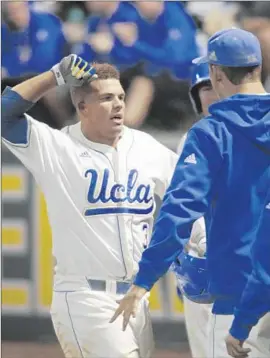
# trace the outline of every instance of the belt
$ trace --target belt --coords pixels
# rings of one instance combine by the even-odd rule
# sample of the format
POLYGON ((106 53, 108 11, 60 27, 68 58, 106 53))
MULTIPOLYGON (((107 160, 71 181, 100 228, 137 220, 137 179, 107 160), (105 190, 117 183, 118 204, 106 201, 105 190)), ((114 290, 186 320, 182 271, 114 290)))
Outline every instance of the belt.
POLYGON ((128 282, 114 281, 109 280, 107 281, 103 280, 99 280, 87 279, 87 281, 89 285, 91 290, 95 291, 106 292, 113 294, 126 294, 132 283, 128 282))

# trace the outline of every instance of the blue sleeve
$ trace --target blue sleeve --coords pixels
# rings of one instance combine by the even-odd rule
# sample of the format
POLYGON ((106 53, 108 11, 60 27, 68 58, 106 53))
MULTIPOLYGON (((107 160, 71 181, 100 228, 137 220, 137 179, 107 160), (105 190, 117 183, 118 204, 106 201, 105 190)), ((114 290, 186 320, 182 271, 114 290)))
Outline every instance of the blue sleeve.
POLYGON ((139 286, 149 290, 160 277, 165 274, 173 262, 183 249, 189 238, 194 221, 201 217, 206 213, 213 196, 212 190, 214 183, 222 164, 223 159, 219 145, 216 141, 202 130, 197 128, 192 128, 189 133, 182 153, 179 159, 170 185, 166 193, 156 222, 154 226, 152 239, 149 246, 144 252, 141 260, 139 264, 139 271, 135 279, 134 283, 139 286))
POLYGON ((240 340, 244 340, 247 338, 252 327, 256 325, 260 318, 270 311, 270 192, 269 192, 259 225, 252 251, 252 258, 253 270, 242 296, 240 304, 235 310, 235 317, 230 332, 232 336, 240 340))
POLYGON ((1 97, 1 107, 2 111, 1 115, 2 137, 8 141, 14 144, 27 144, 28 140, 28 123, 26 119, 23 114, 29 110, 34 104, 22 98, 18 93, 14 91, 8 86, 4 91, 1 97))
POLYGON ((31 21, 29 29, 30 33, 36 33, 36 36, 31 36, 30 43, 32 52, 30 58, 25 64, 24 72, 37 73, 41 73, 48 70, 62 59, 69 51, 67 42, 63 30, 62 24, 59 19, 59 18, 52 14, 44 13, 31 12, 31 21))
POLYGON ((190 62, 198 55, 196 43, 196 29, 194 23, 189 19, 190 15, 186 13, 184 9, 177 4, 171 3, 167 3, 165 6, 167 33, 163 43, 162 47, 153 46, 146 42, 138 39, 133 46, 133 49, 137 51, 140 56, 149 61, 157 63, 164 66, 171 66, 177 63, 183 63, 190 62))

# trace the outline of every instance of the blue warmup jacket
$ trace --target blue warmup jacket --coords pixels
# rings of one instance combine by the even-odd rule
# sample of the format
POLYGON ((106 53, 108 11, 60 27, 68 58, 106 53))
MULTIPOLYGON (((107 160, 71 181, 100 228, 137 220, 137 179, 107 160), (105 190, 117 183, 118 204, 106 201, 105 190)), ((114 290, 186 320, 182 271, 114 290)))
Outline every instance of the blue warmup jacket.
POLYGON ((138 38, 132 47, 133 51, 137 53, 140 59, 147 61, 145 65, 145 70, 148 75, 157 75, 162 69, 167 68, 171 70, 178 78, 185 79, 189 79, 192 65, 192 61, 198 54, 196 39, 196 26, 191 16, 186 11, 184 6, 179 2, 164 2, 164 10, 153 23, 140 15, 137 21, 138 33, 138 38))
MULTIPOLYGON (((87 23, 87 29, 89 34, 94 33, 100 31, 105 27, 109 27, 110 31, 114 38, 114 44, 112 49, 109 54, 103 55, 95 53, 95 60, 99 59, 99 60, 103 61, 112 62, 120 68, 126 68, 135 65, 140 59, 137 54, 133 50, 133 46, 126 46, 113 34, 112 28, 116 23, 120 23, 129 22, 136 23, 139 16, 137 11, 135 7, 128 2, 120 2, 118 7, 114 13, 109 17, 105 17, 96 15, 92 15, 88 18, 87 23), (107 56, 107 60, 105 57, 107 56)), ((89 49, 90 48, 89 44, 83 44, 86 51, 86 56, 89 52, 89 51, 93 52, 93 48, 89 49)), ((82 57, 85 58, 83 54, 82 53, 82 57)))
POLYGON ((209 291, 216 297, 213 308, 213 313, 220 314, 232 314, 234 307, 238 302, 252 270, 251 257, 251 249, 261 212, 269 186, 270 174, 270 94, 264 95, 243 95, 239 94, 214 104, 209 108, 210 116, 202 119, 190 129, 183 151, 178 162, 170 185, 164 198, 154 229, 150 246, 144 251, 134 283, 149 290, 153 285, 167 270, 180 253, 190 237, 192 225, 196 219, 204 215, 209 218, 207 228, 207 261, 210 281, 209 291))
POLYGON ((48 70, 62 59, 66 55, 67 43, 63 31, 61 21, 54 15, 47 13, 41 13, 33 11, 30 11, 30 19, 29 26, 23 31, 10 31, 6 24, 2 23, 1 30, 2 68, 5 69, 10 77, 19 76, 29 73, 41 73, 48 70))
POLYGON ((242 296, 240 304, 235 311, 235 317, 230 332, 234 337, 240 340, 244 340, 247 338, 252 327, 256 325, 260 318, 265 314, 270 311, 270 189, 265 203, 259 225, 258 231, 255 235, 255 240, 252 249, 252 262, 253 270, 242 296))

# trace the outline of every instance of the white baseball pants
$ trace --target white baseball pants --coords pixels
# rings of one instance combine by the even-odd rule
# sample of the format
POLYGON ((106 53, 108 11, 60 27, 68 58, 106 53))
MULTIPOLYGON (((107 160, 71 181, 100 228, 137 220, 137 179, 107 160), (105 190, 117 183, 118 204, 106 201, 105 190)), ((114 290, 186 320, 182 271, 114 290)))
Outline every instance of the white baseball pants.
POLYGON ((122 296, 117 295, 106 292, 92 291, 88 288, 80 291, 76 291, 54 292, 51 308, 51 316, 56 334, 66 358, 151 358, 154 346, 152 328, 149 312, 147 299, 142 300, 136 319, 132 318, 124 333, 122 330, 122 316, 112 323, 109 322, 118 306, 117 302, 122 296))
MULTIPOLYGON (((230 357, 227 352, 225 341, 225 339, 231 326, 233 319, 233 315, 217 315, 211 314, 209 321, 208 330, 208 345, 207 358, 228 358, 230 357)), ((267 313, 251 331, 248 339, 245 341, 244 346, 251 349, 251 353, 249 353, 249 358, 270 358, 270 313, 267 313)))
POLYGON ((192 355, 193 358, 207 358, 207 332, 208 322, 211 315, 212 305, 208 304, 199 304, 191 301, 185 297, 183 297, 184 305, 184 315, 189 344, 192 355))

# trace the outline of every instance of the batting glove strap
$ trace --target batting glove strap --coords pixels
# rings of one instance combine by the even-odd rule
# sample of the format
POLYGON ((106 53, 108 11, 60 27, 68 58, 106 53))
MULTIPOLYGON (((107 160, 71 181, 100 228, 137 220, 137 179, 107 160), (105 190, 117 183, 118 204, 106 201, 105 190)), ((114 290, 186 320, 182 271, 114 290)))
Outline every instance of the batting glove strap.
POLYGON ((58 86, 64 85, 66 83, 61 73, 59 64, 57 64, 53 66, 51 70, 54 73, 56 81, 58 86))

